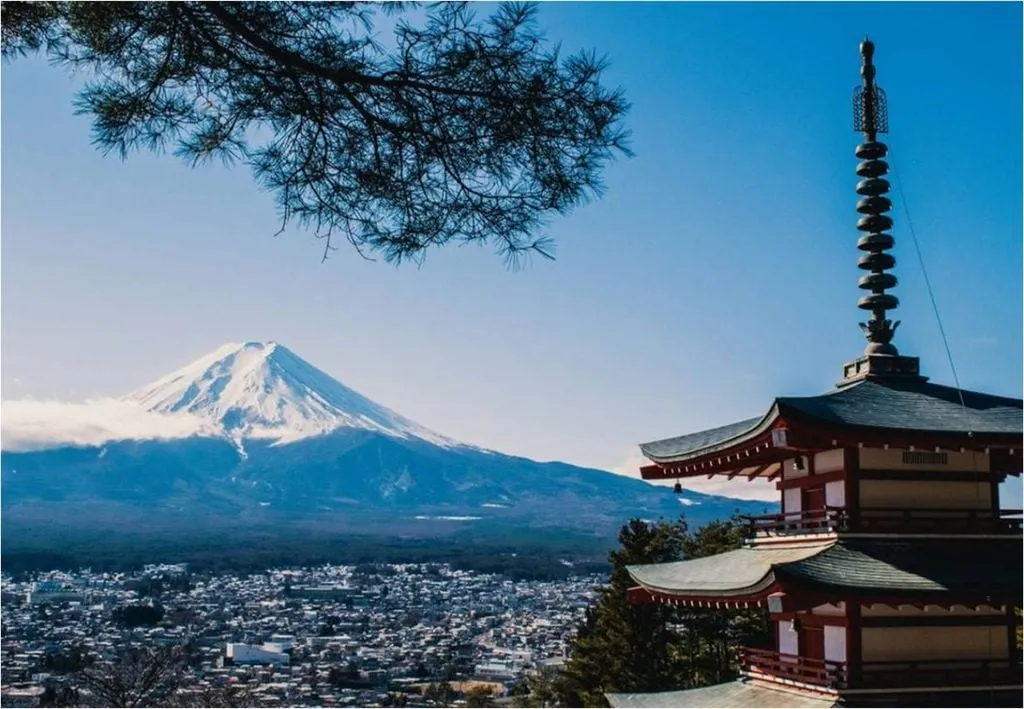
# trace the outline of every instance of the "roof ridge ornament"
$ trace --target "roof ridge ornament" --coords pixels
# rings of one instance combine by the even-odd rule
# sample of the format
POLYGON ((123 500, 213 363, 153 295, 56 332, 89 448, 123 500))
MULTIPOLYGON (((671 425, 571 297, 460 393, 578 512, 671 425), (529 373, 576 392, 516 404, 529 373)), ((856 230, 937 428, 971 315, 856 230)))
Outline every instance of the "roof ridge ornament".
POLYGON ((898 325, 886 317, 886 311, 898 308, 899 300, 885 291, 896 286, 896 276, 885 272, 895 266, 895 258, 886 252, 894 246, 894 238, 888 232, 894 223, 888 215, 893 203, 885 196, 890 190, 890 182, 883 177, 888 173, 889 165, 883 158, 887 155, 887 145, 877 140, 877 135, 888 131, 887 101, 884 91, 874 83, 875 69, 873 62, 874 45, 866 36, 860 47, 863 62, 861 70, 863 84, 854 91, 854 129, 863 133, 865 142, 857 147, 855 155, 862 160, 856 168, 856 174, 862 178, 855 189, 863 198, 858 201, 856 209, 863 216, 858 220, 857 229, 866 233, 858 240, 858 248, 867 253, 858 260, 858 267, 870 272, 858 280, 858 287, 871 292, 858 299, 858 307, 871 312, 871 319, 860 325, 868 342, 865 354, 899 354, 891 343, 898 325))
POLYGON ((860 45, 862 85, 855 88, 853 102, 853 129, 863 134, 865 141, 856 147, 855 154, 860 161, 855 170, 860 179, 855 190, 861 196, 855 208, 861 215, 856 228, 863 233, 856 244, 863 253, 858 261, 858 268, 868 272, 858 280, 858 287, 868 292, 858 300, 858 308, 870 312, 870 318, 859 324, 868 343, 862 357, 844 366, 844 384, 867 377, 919 377, 919 363, 916 357, 901 357, 892 342, 900 322, 889 319, 886 312, 898 308, 899 299, 886 291, 897 286, 897 276, 887 272, 895 266, 896 260, 889 252, 894 247, 894 238, 889 232, 894 224, 888 213, 892 208, 892 201, 886 196, 892 187, 886 178, 890 167, 884 159, 889 151, 887 145, 877 139, 879 133, 888 133, 888 110, 885 92, 875 84, 874 43, 866 36, 860 45))

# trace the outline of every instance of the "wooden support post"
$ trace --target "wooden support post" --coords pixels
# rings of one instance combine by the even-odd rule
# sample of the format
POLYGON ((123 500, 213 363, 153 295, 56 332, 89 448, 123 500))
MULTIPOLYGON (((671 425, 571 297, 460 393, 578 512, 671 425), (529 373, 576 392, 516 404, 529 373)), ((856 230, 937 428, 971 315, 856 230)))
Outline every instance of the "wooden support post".
POLYGON ((846 600, 847 629, 846 634, 847 677, 847 681, 851 687, 858 683, 862 663, 862 609, 859 601, 846 600))

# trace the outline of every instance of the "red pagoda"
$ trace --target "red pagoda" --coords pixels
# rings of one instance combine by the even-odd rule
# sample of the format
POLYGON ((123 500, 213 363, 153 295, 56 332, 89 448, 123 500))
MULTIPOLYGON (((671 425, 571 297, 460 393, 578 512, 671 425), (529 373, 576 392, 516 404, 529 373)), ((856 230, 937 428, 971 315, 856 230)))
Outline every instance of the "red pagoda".
POLYGON ((855 129, 865 136, 857 149, 857 183, 863 297, 857 303, 870 317, 861 326, 868 342, 865 354, 844 366, 843 377, 833 390, 818 396, 777 398, 763 415, 718 428, 640 445, 651 464, 640 469, 644 480, 660 480, 699 476, 774 480, 781 495, 781 513, 751 519, 743 548, 695 560, 629 567, 632 602, 724 609, 766 607, 771 618, 775 646, 741 650, 741 679, 721 685, 668 693, 607 695, 612 706, 733 707, 938 706, 1022 706, 1022 669, 1016 638, 1023 590, 1021 511, 1000 509, 999 483, 1022 470, 1022 401, 935 384, 920 374, 919 358, 901 355, 892 343, 897 324, 886 316, 899 302, 888 290, 896 285, 892 247, 887 148, 876 136, 887 131, 885 93, 874 83, 873 43, 861 43, 863 82, 854 96, 855 129))

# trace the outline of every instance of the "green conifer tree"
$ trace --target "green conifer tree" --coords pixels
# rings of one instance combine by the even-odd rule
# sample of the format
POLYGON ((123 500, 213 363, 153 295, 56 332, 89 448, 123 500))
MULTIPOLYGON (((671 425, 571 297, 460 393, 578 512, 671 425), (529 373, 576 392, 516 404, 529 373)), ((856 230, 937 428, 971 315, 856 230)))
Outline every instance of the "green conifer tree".
POLYGON ((691 533, 684 519, 672 523, 661 521, 654 525, 635 518, 622 528, 619 536, 620 548, 610 554, 612 569, 609 584, 602 588, 597 604, 589 609, 577 632, 565 670, 552 683, 553 693, 560 706, 606 706, 605 692, 658 692, 698 687, 731 680, 738 675, 737 648, 742 645, 764 645, 770 638, 767 614, 761 610, 726 611, 706 609, 687 609, 651 604, 633 605, 628 602, 628 589, 635 584, 625 568, 630 565, 659 563, 710 556, 739 548, 743 541, 742 525, 737 519, 713 522, 691 533))
POLYGON ((650 523, 634 518, 622 528, 619 535, 620 548, 610 554, 612 569, 609 584, 601 589, 598 603, 589 610, 573 644, 572 652, 562 675, 556 683, 559 703, 568 706, 605 706, 604 693, 622 691, 657 691, 671 688, 677 671, 673 651, 674 635, 667 625, 673 616, 670 608, 657 605, 633 605, 628 602, 627 591, 633 584, 626 569, 627 565, 668 562, 680 559, 687 528, 685 521, 650 523))

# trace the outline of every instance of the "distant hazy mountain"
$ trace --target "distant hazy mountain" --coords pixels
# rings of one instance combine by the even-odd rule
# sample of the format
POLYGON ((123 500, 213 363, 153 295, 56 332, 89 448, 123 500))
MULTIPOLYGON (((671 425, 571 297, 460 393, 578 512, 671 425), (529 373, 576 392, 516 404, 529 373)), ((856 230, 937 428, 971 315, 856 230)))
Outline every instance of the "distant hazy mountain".
POLYGON ((682 497, 643 481, 561 463, 541 463, 463 444, 436 433, 360 395, 275 342, 230 344, 124 398, 124 402, 175 421, 175 438, 106 441, 100 445, 59 445, 41 450, 2 452, 2 508, 5 534, 24 526, 61 525, 68 528, 130 529, 134 532, 213 529, 222 525, 271 530, 281 525, 301 525, 327 531, 382 531, 430 537, 438 525, 523 525, 607 535, 629 518, 675 517, 683 511, 694 524, 725 517, 737 511, 758 515, 771 505, 691 492, 682 497))

